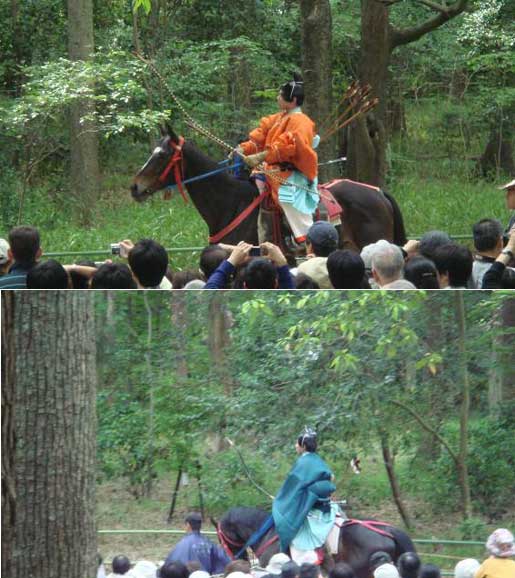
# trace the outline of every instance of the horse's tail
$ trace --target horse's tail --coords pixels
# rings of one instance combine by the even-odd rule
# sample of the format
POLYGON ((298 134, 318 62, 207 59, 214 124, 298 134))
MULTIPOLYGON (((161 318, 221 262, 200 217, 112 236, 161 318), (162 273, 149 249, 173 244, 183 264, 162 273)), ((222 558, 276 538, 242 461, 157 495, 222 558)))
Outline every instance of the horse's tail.
POLYGON ((388 532, 392 534, 394 538, 396 551, 395 559, 397 559, 402 553, 410 551, 411 552, 416 552, 415 546, 410 538, 404 531, 394 527, 389 527, 388 532))
POLYGON ((384 195, 390 203, 392 207, 393 215, 394 232, 394 236, 393 243, 399 246, 403 246, 407 241, 403 218, 398 204, 394 197, 389 193, 383 190, 384 195))

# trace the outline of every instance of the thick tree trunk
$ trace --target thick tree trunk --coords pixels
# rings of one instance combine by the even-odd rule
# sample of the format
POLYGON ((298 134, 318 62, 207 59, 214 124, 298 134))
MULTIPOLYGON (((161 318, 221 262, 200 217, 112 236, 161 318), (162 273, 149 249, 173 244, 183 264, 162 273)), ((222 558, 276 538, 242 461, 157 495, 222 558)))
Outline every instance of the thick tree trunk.
POLYGON ((462 385, 462 397, 460 415, 460 442, 457 467, 461 494, 461 506, 463 517, 465 520, 471 516, 471 502, 467 463, 468 447, 468 422, 470 403, 470 386, 468 368, 468 363, 466 345, 466 329, 465 308, 463 295, 463 291, 454 291, 455 308, 455 312, 458 331, 458 360, 459 373, 462 385))
POLYGON ((373 112, 365 117, 359 117, 351 126, 349 132, 349 145, 347 166, 348 174, 351 179, 379 186, 384 186, 386 174, 386 152, 387 136, 385 126, 386 98, 386 88, 389 62, 392 48, 390 37, 390 27, 388 17, 388 9, 382 4, 376 0, 362 0, 361 7, 361 57, 359 77, 363 85, 367 84, 371 85, 371 97, 379 97, 379 104, 373 112))
MULTIPOLYGON (((71 105, 70 112, 70 141, 71 153, 70 174, 71 190, 77 202, 77 214, 80 218, 83 225, 91 225, 93 220, 93 209, 96 203, 99 184, 98 141, 95 123, 91 121, 87 121, 82 118, 94 112, 94 103, 89 99, 84 98, 71 105)), ((93 18, 93 0, 68 0, 68 46, 69 56, 72 61, 86 61, 91 59, 94 51, 93 18)))
MULTIPOLYGON (((332 27, 331 6, 329 0, 301 0, 300 4, 302 24, 302 61, 303 77, 305 84, 305 102, 303 109, 315 122, 319 128, 321 122, 331 115, 332 111, 332 27)), ((332 159, 336 154, 336 138, 330 138, 321 143, 318 151, 319 161, 325 161, 332 159)), ((328 179, 328 167, 320 167, 318 181, 323 182, 328 179)))
POLYGON ((503 172, 510 175, 515 173, 515 158, 510 131, 506 125, 503 131, 503 125, 500 124, 491 129, 489 139, 484 151, 478 162, 478 169, 482 177, 495 179, 498 180, 503 172))
POLYGON ((14 552, 16 513, 15 438, 15 374, 14 307, 15 293, 11 291, 4 291, 2 295, 2 316, 1 339, 2 356, 1 377, 1 413, 2 425, 1 429, 2 493, 1 505, 2 509, 2 518, 1 575, 6 576, 13 576, 12 560, 14 552))
POLYGON ((14 578, 42 576, 46 578, 60 578, 65 575, 86 578, 96 575, 95 480, 96 418, 95 410, 96 398, 95 333, 92 295, 85 292, 47 292, 19 292, 15 295, 8 318, 14 321, 8 341, 15 349, 7 351, 8 361, 15 366, 16 418, 15 423, 16 445, 16 512, 15 539, 11 543, 12 568, 4 575, 14 578))

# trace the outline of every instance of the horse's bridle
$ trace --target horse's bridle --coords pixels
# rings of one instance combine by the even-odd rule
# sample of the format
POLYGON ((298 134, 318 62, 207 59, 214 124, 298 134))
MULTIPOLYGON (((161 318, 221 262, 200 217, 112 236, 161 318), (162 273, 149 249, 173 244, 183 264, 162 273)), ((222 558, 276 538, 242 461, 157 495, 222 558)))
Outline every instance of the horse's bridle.
MULTIPOLYGON (((182 150, 185 140, 181 135, 177 143, 170 139, 168 144, 172 150, 172 154, 166 166, 158 178, 158 181, 162 184, 164 184, 171 170, 173 169, 176 183, 178 189, 185 202, 187 202, 187 197, 184 191, 182 180, 182 164, 183 159, 182 150)), ((171 193, 168 189, 164 195, 165 199, 171 199, 171 193)))

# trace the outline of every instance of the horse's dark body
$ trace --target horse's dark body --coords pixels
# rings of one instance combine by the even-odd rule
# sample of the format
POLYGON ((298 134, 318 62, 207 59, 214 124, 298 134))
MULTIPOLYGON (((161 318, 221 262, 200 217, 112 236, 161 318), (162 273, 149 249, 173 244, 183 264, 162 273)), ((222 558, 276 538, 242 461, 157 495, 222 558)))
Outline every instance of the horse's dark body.
MULTIPOLYGON (((386 239, 402 246, 406 242, 406 238, 401 213, 394 199, 388 194, 363 184, 345 180, 331 186, 331 192, 344 210, 341 235, 341 246, 357 250, 380 239, 386 239)), ((187 184, 188 191, 195 206, 208 226, 210 236, 215 235, 235 219, 251 202, 257 196, 257 190, 253 183, 247 180, 238 179, 224 172, 187 184)), ((142 201, 166 186, 175 184, 174 172, 170 171, 164 184, 158 181, 158 177, 163 171, 171 155, 170 147, 177 143, 178 137, 169 129, 164 135, 157 148, 136 176, 131 189, 135 200, 142 201)), ((204 155, 192 142, 186 141, 182 149, 182 170, 183 180, 210 172, 218 168, 218 164, 204 155)), ((234 244, 242 240, 257 245, 257 221, 259 209, 257 207, 243 222, 221 239, 223 243, 234 244)))
MULTIPOLYGON (((392 535, 393 539, 375 532, 359 524, 342 527, 340 533, 338 554, 333 556, 334 562, 344 561, 352 567, 358 578, 372 578, 368 563, 370 555, 377 551, 386 551, 395 562, 404 551, 416 551, 413 543, 406 533, 392 526, 380 527, 392 535)), ((253 508, 237 507, 229 510, 220 521, 220 527, 224 535, 236 544, 227 544, 235 555, 240 548, 248 539, 263 523, 268 516, 266 512, 253 508)), ((259 556, 259 562, 262 567, 266 566, 272 555, 279 551, 279 543, 277 539, 263 552, 259 556)), ((273 528, 252 548, 254 552, 259 552, 260 548, 276 534, 273 528)))

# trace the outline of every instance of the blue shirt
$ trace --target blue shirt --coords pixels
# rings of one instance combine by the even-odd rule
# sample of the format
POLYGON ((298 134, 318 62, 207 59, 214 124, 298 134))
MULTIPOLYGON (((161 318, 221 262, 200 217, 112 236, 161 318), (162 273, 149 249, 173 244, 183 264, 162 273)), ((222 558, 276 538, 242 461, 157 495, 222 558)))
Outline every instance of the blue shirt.
POLYGON ((0 289, 26 289, 26 279, 27 275, 30 270, 35 264, 28 266, 28 267, 21 264, 15 262, 11 267, 8 273, 0 278, 0 289))
POLYGON ((165 565, 171 562, 181 562, 184 564, 191 561, 198 561, 204 570, 210 574, 218 574, 223 573, 225 566, 231 561, 221 547, 215 544, 198 532, 192 532, 179 541, 179 542, 169 554, 165 561, 165 565))
MULTIPOLYGON (((236 269, 229 261, 224 260, 216 270, 212 273, 203 289, 222 289, 226 287, 229 277, 236 269)), ((285 265, 277 268, 278 284, 278 289, 294 289, 295 287, 288 265, 285 265)))

